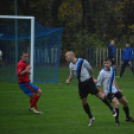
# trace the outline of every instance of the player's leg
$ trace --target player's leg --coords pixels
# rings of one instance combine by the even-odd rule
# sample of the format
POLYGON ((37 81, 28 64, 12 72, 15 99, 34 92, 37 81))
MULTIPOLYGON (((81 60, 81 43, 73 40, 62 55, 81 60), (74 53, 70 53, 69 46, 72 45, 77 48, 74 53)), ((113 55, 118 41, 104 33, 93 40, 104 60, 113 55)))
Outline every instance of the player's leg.
POLYGON ((94 95, 103 101, 102 102, 108 106, 113 115, 113 117, 116 117, 117 114, 116 111, 112 106, 107 99, 108 98, 101 93, 99 92, 96 94, 94 95))
POLYGON ((87 102, 87 98, 82 98, 81 101, 84 111, 85 111, 89 118, 90 119, 93 117, 88 103, 87 102))
POLYGON ((117 112, 117 116, 115 118, 115 124, 119 126, 120 126, 119 119, 119 102, 117 98, 115 97, 110 101, 114 104, 115 108, 116 112, 117 112))
POLYGON ((95 121, 95 117, 93 117, 93 116, 90 109, 89 104, 87 102, 87 98, 85 98, 81 99, 81 100, 83 107, 84 111, 85 111, 89 118, 89 126, 88 124, 89 127, 92 126, 94 119, 95 121))
POLYGON ((123 109, 126 115, 126 121, 134 122, 134 121, 130 116, 129 110, 128 103, 125 97, 123 95, 119 100, 123 105, 123 109))
POLYGON ((89 81, 83 83, 79 83, 79 94, 83 108, 87 115, 88 115, 89 119, 89 126, 88 124, 89 127, 92 126, 93 122, 95 119, 92 114, 90 108, 90 107, 87 101, 87 97, 89 93, 89 86, 88 88, 89 84, 89 81))
POLYGON ((120 76, 121 78, 123 74, 127 65, 125 62, 123 63, 122 63, 121 67, 120 76))
MULTIPOLYGON (((36 97, 35 98, 34 92, 37 92, 38 91, 38 87, 37 87, 30 83, 27 83, 23 84, 25 83, 20 83, 19 86, 22 91, 28 96, 30 97, 30 101, 31 105, 29 109, 31 111, 33 111, 33 108, 36 108, 36 103, 33 104, 33 100, 34 101, 36 97)), ((34 110, 35 112, 38 110, 34 110)))
POLYGON ((112 94, 111 93, 107 95, 108 100, 112 103, 113 103, 117 114, 115 118, 115 124, 119 126, 120 125, 119 120, 119 102, 117 98, 112 94))
POLYGON ((99 91, 97 94, 94 95, 103 101, 102 102, 106 104, 109 108, 111 111, 113 108, 109 102, 108 101, 106 97, 107 96, 103 96, 99 91))
POLYGON ((106 104, 112 112, 114 117, 116 116, 116 112, 108 101, 105 95, 104 97, 103 94, 98 91, 100 90, 97 89, 95 84, 91 78, 90 80, 88 88, 89 88, 88 91, 89 89, 89 93, 91 93, 91 94, 96 96, 97 97, 102 100, 102 102, 106 104))
MULTIPOLYGON (((30 97, 30 103, 32 106, 32 102, 35 95, 35 93, 33 93, 30 97)), ((37 105, 36 103, 34 107, 37 111, 38 110, 37 105)), ((30 111, 34 111, 30 108, 29 109, 30 111)))
POLYGON ((134 70, 132 62, 129 66, 129 67, 131 70, 134 76, 134 70))
POLYGON ((42 90, 40 89, 36 90, 34 87, 35 91, 35 93, 36 93, 33 98, 31 102, 31 104, 30 108, 31 108, 35 107, 37 111, 38 109, 37 108, 37 104, 38 100, 40 97, 42 93, 42 90))

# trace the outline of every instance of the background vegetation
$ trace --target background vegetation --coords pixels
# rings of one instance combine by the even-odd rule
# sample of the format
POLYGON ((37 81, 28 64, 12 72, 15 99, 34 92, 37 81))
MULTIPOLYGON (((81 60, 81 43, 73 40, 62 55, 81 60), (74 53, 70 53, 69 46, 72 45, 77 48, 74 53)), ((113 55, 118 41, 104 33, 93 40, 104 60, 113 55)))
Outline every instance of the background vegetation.
MULTIPOLYGON (((109 44, 109 39, 116 39, 116 47, 124 47, 125 42, 130 42, 133 47, 134 39, 134 0, 37 0, 17 0, 17 15, 30 15, 35 16, 37 22, 44 26, 49 27, 64 27, 62 42, 62 49, 67 46, 80 47, 92 46, 93 47, 104 47, 109 44)), ((14 0, 5 0, 0 2, 0 15, 15 15, 14 6, 14 0)))

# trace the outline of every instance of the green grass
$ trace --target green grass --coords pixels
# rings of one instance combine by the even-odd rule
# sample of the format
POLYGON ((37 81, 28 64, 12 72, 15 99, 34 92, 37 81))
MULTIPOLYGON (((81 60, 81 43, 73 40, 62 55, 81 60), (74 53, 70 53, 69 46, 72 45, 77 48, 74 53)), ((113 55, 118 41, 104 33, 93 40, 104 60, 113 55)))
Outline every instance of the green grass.
MULTIPOLYGON (((115 126, 114 122, 114 118, 113 118, 111 113, 107 107, 98 99, 94 96, 90 95, 88 97, 88 101, 90 105, 92 112, 96 119, 92 127, 88 128, 88 117, 84 112, 78 95, 77 82, 76 78, 68 85, 64 85, 65 81, 69 74, 69 69, 60 69, 59 78, 59 84, 36 84, 41 90, 42 88, 43 93, 38 103, 38 108, 44 112, 44 115, 35 115, 31 112, 28 111, 29 103, 29 98, 25 95, 23 93, 19 88, 17 83, 7 82, 0 82, 0 134, 132 134, 134 131, 134 123, 125 123, 125 116, 121 105, 120 108, 120 120, 121 126, 119 127, 115 126)), ((134 78, 130 71, 126 71, 122 79, 117 79, 120 88, 123 92, 129 103, 130 111, 132 117, 134 117, 134 78)), ((98 74, 99 70, 95 70, 95 76, 99 75, 98 74)))

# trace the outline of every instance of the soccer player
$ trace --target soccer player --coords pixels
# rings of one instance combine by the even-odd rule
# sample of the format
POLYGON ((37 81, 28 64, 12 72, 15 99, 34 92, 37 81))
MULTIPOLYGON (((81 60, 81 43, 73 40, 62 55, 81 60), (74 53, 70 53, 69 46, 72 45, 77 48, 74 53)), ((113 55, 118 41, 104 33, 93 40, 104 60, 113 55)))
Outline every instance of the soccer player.
POLYGON ((112 40, 111 39, 110 44, 108 47, 108 53, 107 57, 111 59, 112 63, 113 68, 114 66, 116 76, 117 76, 116 71, 115 58, 115 47, 114 49, 115 42, 116 41, 112 40))
POLYGON ((34 85, 30 83, 30 79, 27 77, 30 75, 30 71, 31 67, 30 65, 27 65, 28 59, 28 53, 26 52, 22 52, 21 59, 18 64, 17 66, 17 70, 18 82, 20 88, 26 95, 30 97, 30 100, 31 106, 29 107, 29 111, 33 111, 33 112, 38 114, 42 114, 42 112, 38 110, 37 105, 38 100, 40 97, 42 93, 42 92, 43 91, 34 85))
POLYGON ((70 51, 65 54, 65 59, 70 63, 69 67, 70 71, 70 75, 68 79, 66 80, 66 84, 69 84, 70 82, 74 77, 75 76, 77 77, 78 81, 79 94, 83 107, 89 118, 89 127, 93 125, 92 124, 95 119, 92 114, 90 110, 90 108, 87 101, 87 97, 90 92, 93 96, 94 95, 100 99, 109 107, 112 112, 114 117, 116 116, 116 114, 115 110, 108 101, 105 95, 105 94, 102 93, 98 91, 94 82, 97 82, 95 78, 94 77, 93 69, 92 68, 86 59, 76 58, 74 52, 70 51), (90 71, 90 75, 89 76, 88 70, 90 71))
POLYGON ((120 73, 120 77, 122 77, 124 71, 126 66, 128 65, 132 71, 132 72, 134 76, 134 71, 132 63, 133 55, 133 49, 131 48, 129 43, 126 43, 126 47, 123 51, 122 60, 121 64, 122 64, 120 73))
POLYGON ((117 114, 117 116, 115 118, 115 124, 119 126, 120 125, 119 120, 119 102, 122 103, 124 112, 125 112, 126 116, 126 121, 133 122, 134 122, 134 120, 130 117, 128 103, 126 99, 122 94, 122 91, 120 90, 119 89, 116 82, 115 77, 115 75, 114 68, 110 66, 112 65, 111 59, 107 58, 104 62, 104 68, 101 70, 97 80, 97 86, 100 92, 103 93, 102 89, 101 88, 101 83, 103 83, 103 88, 104 92, 107 96, 107 97, 111 103, 113 103, 115 107, 117 114))

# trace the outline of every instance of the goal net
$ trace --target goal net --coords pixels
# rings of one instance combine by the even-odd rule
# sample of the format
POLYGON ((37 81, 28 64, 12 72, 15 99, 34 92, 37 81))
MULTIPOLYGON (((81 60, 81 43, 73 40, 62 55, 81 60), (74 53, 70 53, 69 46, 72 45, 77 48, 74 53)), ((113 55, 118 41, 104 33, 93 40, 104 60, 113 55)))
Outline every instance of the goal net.
POLYGON ((47 28, 41 25, 34 21, 34 17, 16 16, 0 16, 0 49, 2 52, 2 56, 0 63, 0 80, 7 81, 17 81, 16 68, 18 62, 21 58, 21 53, 26 50, 29 54, 29 63, 32 67, 31 72, 31 81, 37 83, 57 83, 58 81, 58 74, 60 59, 60 47, 63 29, 64 28, 47 28))

